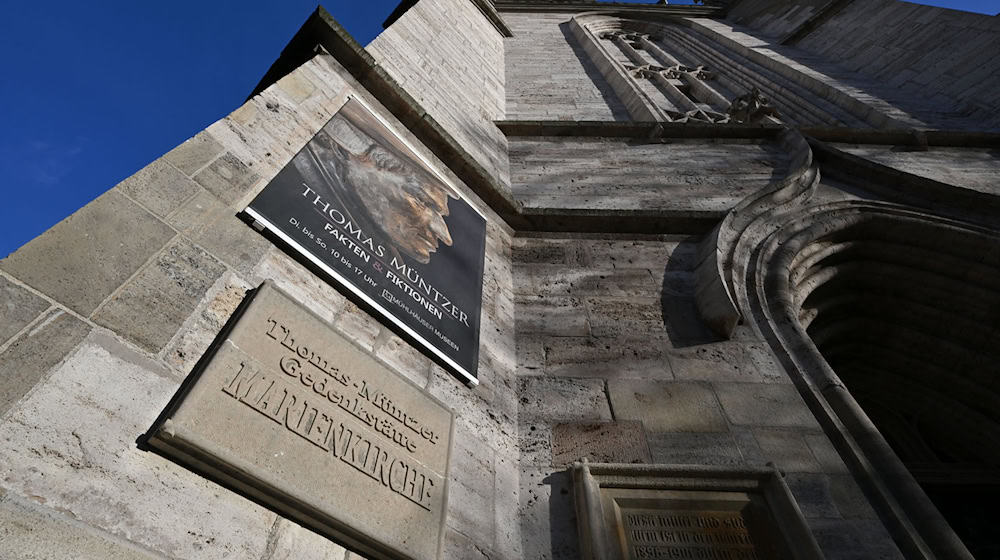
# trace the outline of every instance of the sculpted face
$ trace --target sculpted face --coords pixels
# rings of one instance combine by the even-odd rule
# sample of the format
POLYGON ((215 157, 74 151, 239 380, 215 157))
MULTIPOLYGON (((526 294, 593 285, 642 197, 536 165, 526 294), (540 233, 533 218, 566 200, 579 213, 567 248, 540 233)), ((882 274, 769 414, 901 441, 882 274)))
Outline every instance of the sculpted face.
POLYGON ((343 168, 345 182, 353 187, 376 223, 389 234, 397 249, 425 265, 441 243, 450 246, 453 242, 444 218, 449 213, 448 204, 449 192, 445 186, 415 165, 378 143, 345 119, 335 118, 332 122, 331 138, 341 148, 340 153, 346 155, 343 168))

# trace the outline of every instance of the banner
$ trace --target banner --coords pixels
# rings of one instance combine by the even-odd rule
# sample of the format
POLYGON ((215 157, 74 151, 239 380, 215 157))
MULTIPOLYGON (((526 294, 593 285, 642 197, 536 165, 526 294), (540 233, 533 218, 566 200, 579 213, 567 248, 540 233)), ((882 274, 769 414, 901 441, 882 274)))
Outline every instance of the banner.
POLYGON ((334 285, 347 289, 389 322, 401 330, 471 383, 477 384, 478 344, 485 245, 485 219, 435 170, 359 100, 351 98, 249 205, 246 214, 325 274, 334 285))

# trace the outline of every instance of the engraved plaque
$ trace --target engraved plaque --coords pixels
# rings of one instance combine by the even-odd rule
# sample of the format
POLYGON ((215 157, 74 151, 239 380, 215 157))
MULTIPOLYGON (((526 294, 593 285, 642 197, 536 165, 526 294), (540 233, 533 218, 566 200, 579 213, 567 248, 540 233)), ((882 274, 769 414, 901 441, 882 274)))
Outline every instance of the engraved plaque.
POLYGON ((711 467, 676 467, 660 465, 627 465, 593 464, 582 462, 573 466, 574 487, 583 558, 590 560, 676 559, 681 560, 762 560, 816 559, 822 556, 787 488, 776 471, 769 469, 728 470, 711 467))
POLYGON ((240 491, 311 528, 373 558, 431 560, 440 554, 446 509, 448 466, 454 414, 425 392, 382 365, 268 282, 249 296, 146 437, 148 444, 159 452, 240 491))

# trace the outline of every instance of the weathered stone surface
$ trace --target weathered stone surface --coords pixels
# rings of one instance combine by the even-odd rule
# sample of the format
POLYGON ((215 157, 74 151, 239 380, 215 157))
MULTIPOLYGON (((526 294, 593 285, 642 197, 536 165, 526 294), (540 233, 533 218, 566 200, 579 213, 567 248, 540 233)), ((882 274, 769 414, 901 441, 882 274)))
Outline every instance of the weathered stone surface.
POLYGON ((215 560, 220 557, 260 558, 275 516, 250 502, 151 453, 138 450, 135 441, 176 391, 178 382, 165 374, 163 368, 105 335, 93 334, 36 390, 8 413, 0 427, 0 486, 12 495, 25 496, 92 526, 172 558, 215 560))
POLYGON ((552 465, 552 447, 551 443, 552 431, 551 426, 543 421, 521 421, 518 428, 519 461, 520 465, 546 467, 552 465))
POLYGON ((250 167, 228 151, 213 161, 194 176, 194 181, 213 194, 226 204, 232 204, 248 193, 251 186, 260 179, 259 175, 250 167))
POLYGON ((607 382, 612 405, 616 418, 641 421, 649 432, 726 432, 727 424, 713 392, 707 385, 691 383, 667 382, 632 379, 612 379, 607 382))
POLYGON ((201 133, 179 145, 165 155, 164 159, 189 176, 194 176, 204 167, 221 154, 224 150, 223 146, 208 133, 201 133))
POLYGON ((266 251, 271 245, 266 239, 236 217, 233 211, 208 192, 199 188, 198 193, 173 215, 168 221, 194 242, 225 263, 245 276, 250 277, 253 268, 261 259, 266 251))
POLYGON ((117 191, 111 190, 30 242, 0 262, 0 267, 15 277, 82 315, 87 316, 175 235, 173 230, 117 191))
POLYGON ((49 303, 42 298, 21 287, 0 275, 0 316, 2 316, 2 323, 0 323, 0 346, 36 318, 49 307, 49 303))
POLYGON ((587 309, 583 302, 577 298, 555 297, 536 297, 530 298, 518 297, 515 301, 517 306, 516 321, 516 328, 519 335, 533 333, 541 333, 560 336, 584 336, 590 334, 590 329, 588 321, 587 309))
POLYGON ((792 431, 785 430, 763 429, 758 428, 753 431, 762 451, 782 472, 820 472, 821 468, 802 435, 792 431))
POLYGON ((182 376, 191 372, 195 364, 205 352, 252 287, 228 271, 215 282, 198 304, 197 310, 186 319, 179 332, 168 345, 164 354, 166 362, 173 367, 182 376))
POLYGON ((585 379, 526 377, 518 380, 520 409, 518 418, 525 421, 536 419, 555 421, 586 421, 591 420, 606 421, 612 419, 603 380, 597 379, 585 379))
POLYGON ((326 322, 331 323, 347 303, 347 299, 335 288, 312 273, 277 248, 272 246, 254 269, 251 277, 255 281, 269 280, 302 304, 306 305, 326 322))
POLYGON ((4 496, 0 493, 0 558, 11 560, 152 560, 164 557, 98 530, 37 504, 10 494, 4 496))
POLYGON ((448 517, 448 525, 477 542, 492 544, 495 527, 495 488, 494 451, 484 444, 463 426, 459 425, 456 430, 451 460, 449 498, 452 503, 448 517))
POLYGON ((575 377, 636 377, 672 379, 671 368, 664 350, 670 345, 667 340, 655 336, 641 337, 633 332, 627 337, 560 337, 531 338, 542 345, 544 360, 544 371, 545 375, 575 377))
POLYGON ((762 382, 763 378, 749 359, 742 343, 720 343, 692 346, 680 349, 675 349, 670 352, 670 364, 675 377, 681 380, 762 382))
POLYGON ((565 470, 554 471, 550 468, 522 467, 520 474, 520 505, 519 518, 521 525, 524 558, 544 560, 579 560, 580 556, 578 541, 576 513, 573 503, 571 478, 565 470))
POLYGON ((154 161, 130 177, 121 182, 116 188, 127 195, 159 217, 164 217, 176 210, 188 199, 201 189, 183 173, 168 163, 164 157, 154 161))
POLYGON ((665 334, 661 302, 658 298, 625 298, 621 299, 607 298, 586 298, 586 304, 590 319, 591 333, 595 336, 618 336, 631 333, 660 334, 665 334))
POLYGON ((552 429, 552 466, 566 466, 585 457, 592 462, 615 463, 651 463, 649 447, 640 422, 628 421, 603 423, 562 423, 554 425, 552 429))
POLYGON ((162 251, 151 264, 133 278, 107 303, 94 316, 95 322, 113 329, 141 347, 156 353, 165 346, 196 307, 206 292, 225 270, 224 266, 207 253, 184 240, 178 240, 162 251))
POLYGON ((830 473, 847 473, 848 469, 840 455, 827 436, 823 434, 806 434, 804 438, 812 454, 818 462, 823 472, 830 473))
POLYGON ((793 385, 729 384, 716 384, 715 389, 728 417, 734 424, 749 425, 819 429, 819 426, 793 385))
POLYGON ((266 552, 261 560, 344 560, 347 553, 346 549, 324 537, 317 534, 291 521, 279 517, 272 528, 268 539, 266 552))
POLYGON ((91 331, 90 326, 63 310, 53 308, 39 322, 12 342, 0 355, 0 415, 2 415, 41 380, 51 368, 59 363, 91 331))
MULTIPOLYGON (((446 510, 447 478, 453 421, 452 412, 342 337, 270 284, 262 285, 223 342, 181 400, 174 403, 152 430, 149 444, 182 463, 207 472, 244 491, 252 492, 272 507, 364 551, 424 560, 438 557, 446 510), (242 437, 250 429, 257 437, 242 437)), ((485 495, 492 499, 492 486, 485 495)))
POLYGON ((732 466, 747 464, 729 433, 690 433, 678 432, 676 433, 658 433, 650 434, 648 438, 652 458, 652 462, 660 464, 678 464, 732 466))

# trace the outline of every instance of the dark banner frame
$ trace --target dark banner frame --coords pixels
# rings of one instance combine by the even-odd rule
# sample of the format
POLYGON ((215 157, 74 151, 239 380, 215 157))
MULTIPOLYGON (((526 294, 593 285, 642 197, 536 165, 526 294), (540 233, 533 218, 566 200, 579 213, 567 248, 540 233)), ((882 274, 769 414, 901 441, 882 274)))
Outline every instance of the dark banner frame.
POLYGON ((356 96, 349 96, 343 105, 254 199, 243 212, 260 231, 280 242, 282 247, 389 326, 471 385, 478 384, 477 374, 485 247, 485 216, 472 206, 455 186, 369 106, 356 96))

